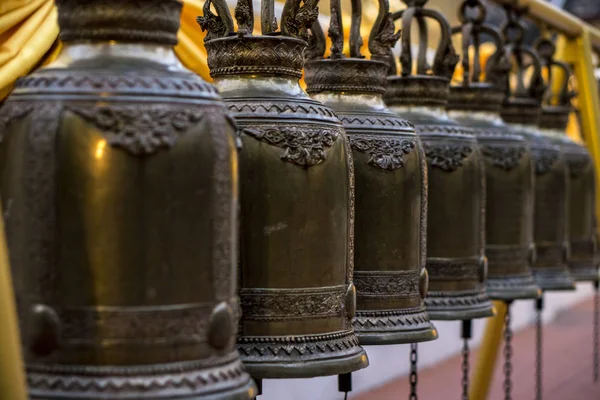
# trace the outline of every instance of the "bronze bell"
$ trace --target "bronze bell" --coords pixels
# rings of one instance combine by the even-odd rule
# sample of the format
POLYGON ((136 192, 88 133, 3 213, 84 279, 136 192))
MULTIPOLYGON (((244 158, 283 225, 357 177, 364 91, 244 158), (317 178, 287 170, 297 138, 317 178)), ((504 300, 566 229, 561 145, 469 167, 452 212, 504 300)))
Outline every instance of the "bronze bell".
POLYGON ((595 260, 597 247, 595 221, 595 172, 592 159, 586 147, 574 141, 565 134, 572 108, 570 103, 572 95, 569 90, 569 79, 572 74, 568 64, 554 60, 555 45, 548 39, 542 39, 537 42, 536 48, 541 59, 543 68, 547 70, 548 82, 548 90, 544 100, 538 127, 559 145, 566 160, 569 179, 567 198, 568 203, 567 226, 567 235, 570 245, 569 269, 573 278, 578 281, 595 281, 599 280, 598 267, 595 260), (562 82, 558 82, 560 89, 559 93, 553 93, 552 86, 552 81, 556 76, 557 70, 562 72, 562 82))
POLYGON ((352 3, 352 22, 350 32, 350 58, 341 53, 344 46, 342 18, 339 2, 333 1, 330 26, 328 32, 332 42, 330 58, 324 58, 325 37, 319 23, 313 24, 311 46, 307 52, 309 59, 305 68, 307 91, 313 98, 334 109, 347 132, 354 160, 356 204, 355 219, 355 266, 354 281, 357 292, 357 312, 353 325, 361 344, 390 344, 418 342, 436 339, 437 333, 430 321, 423 302, 427 289, 427 274, 425 267, 427 176, 422 146, 411 124, 388 111, 381 97, 385 90, 390 51, 400 35, 394 33, 394 26, 387 4, 380 5, 378 17, 372 29, 369 47, 372 57, 369 61, 360 54, 360 35, 361 15, 357 3, 352 3))
POLYGON ((215 88, 181 67, 174 53, 182 4, 178 1, 57 0, 60 38, 64 46, 57 61, 16 82, 15 90, 0 111, 2 141, 0 152, 1 194, 28 376, 29 394, 33 399, 250 399, 256 394, 254 384, 244 370, 235 347, 238 302, 235 291, 237 183, 235 129, 215 88))
POLYGON ((539 289, 536 285, 531 270, 531 263, 534 255, 533 234, 533 183, 532 156, 524 137, 513 132, 500 118, 500 111, 504 97, 503 79, 509 71, 504 51, 501 33, 494 27, 484 23, 487 11, 481 2, 472 7, 465 1, 461 11, 461 26, 453 28, 453 34, 461 33, 463 77, 462 84, 450 87, 450 98, 447 108, 451 117, 458 122, 473 129, 485 161, 486 183, 486 245, 485 250, 488 262, 487 293, 492 299, 509 300, 535 298, 539 297, 539 289), (479 81, 482 67, 478 56, 474 57, 471 70, 469 56, 469 48, 474 42, 476 56, 483 36, 489 38, 497 49, 485 66, 486 73, 484 82, 479 81), (470 7, 476 10, 474 17, 467 17, 470 7))
POLYGON ((487 262, 484 253, 485 238, 484 221, 485 191, 485 176, 483 162, 472 129, 460 125, 448 117, 444 109, 449 93, 449 81, 458 58, 450 41, 451 29, 445 18, 437 11, 423 8, 424 1, 405 0, 409 8, 392 14, 393 20, 402 19, 402 51, 400 56, 401 76, 388 77, 388 86, 384 99, 390 108, 400 116, 413 123, 423 143, 428 165, 427 257, 426 265, 429 276, 429 290, 425 302, 431 319, 466 320, 493 315, 493 308, 485 290, 487 262), (418 58, 416 73, 412 73, 412 62, 411 25, 413 21, 419 25, 420 38, 418 54, 425 55, 427 44, 428 21, 433 20, 441 27, 441 37, 431 68, 423 55, 418 58))
POLYGON ((530 47, 523 43, 524 28, 515 15, 516 11, 509 11, 509 21, 502 27, 507 45, 507 58, 513 62, 517 70, 515 85, 505 84, 507 91, 501 114, 503 119, 520 134, 526 138, 532 151, 535 175, 534 212, 534 240, 536 248, 536 255, 533 265, 533 272, 538 286, 543 290, 569 290, 575 288, 567 266, 569 249, 567 236, 568 206, 568 181, 566 160, 556 139, 540 132, 537 126, 541 109, 541 102, 545 89, 541 71, 541 64, 538 54, 530 47), (524 76, 526 65, 533 71, 530 80, 525 83, 524 76))
POLYGON ((240 0, 236 7, 237 32, 233 32, 233 21, 224 0, 208 0, 204 6, 204 16, 198 19, 202 28, 208 31, 205 42, 211 75, 241 129, 242 151, 240 155, 241 224, 240 231, 240 292, 242 312, 238 350, 251 375, 256 378, 297 378, 346 373, 367 367, 368 360, 352 328, 356 299, 353 277, 353 246, 354 180, 350 150, 342 127, 333 110, 308 97, 298 84, 304 63, 303 53, 307 45, 308 29, 318 16, 316 2, 307 2, 299 9, 291 0, 286 2, 278 31, 272 0, 262 3, 262 36, 252 36, 253 19, 252 0, 240 0), (216 8, 218 15, 211 13, 211 4, 216 8))

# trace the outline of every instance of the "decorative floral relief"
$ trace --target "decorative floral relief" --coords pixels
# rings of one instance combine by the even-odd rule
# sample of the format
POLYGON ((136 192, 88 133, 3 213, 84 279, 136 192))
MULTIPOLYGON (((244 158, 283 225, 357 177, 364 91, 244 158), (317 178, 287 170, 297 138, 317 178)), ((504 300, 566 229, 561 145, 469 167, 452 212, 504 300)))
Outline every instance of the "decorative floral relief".
POLYGON ((427 144, 425 150, 429 165, 443 170, 449 172, 455 171, 463 165, 463 161, 473 152, 473 148, 469 145, 455 144, 427 144))
POLYGON ((65 108, 91 123, 104 133, 110 145, 122 148, 135 155, 149 155, 155 153, 158 149, 171 147, 178 137, 204 117, 205 113, 211 111, 206 109, 174 107, 163 105, 145 105, 141 106, 107 105, 94 107, 69 105, 65 108))
POLYGON ((349 135, 349 139, 352 149, 369 154, 368 164, 372 165, 388 171, 394 171, 404 166, 404 156, 412 152, 415 147, 415 142, 410 140, 378 136, 364 135, 349 135))
POLYGON ((406 296, 414 294, 418 296, 419 290, 419 277, 416 273, 412 274, 371 274, 357 271, 354 277, 354 283, 357 289, 358 296, 374 294, 379 296, 392 295, 399 295, 406 296))
POLYGON ((493 166, 509 171, 513 169, 519 165, 521 159, 527 150, 523 147, 510 147, 502 145, 496 146, 486 145, 488 146, 482 146, 481 150, 483 155, 489 160, 493 166))
POLYGON ((540 175, 549 172, 554 164, 558 159, 558 151, 550 149, 542 149, 533 147, 532 152, 534 157, 536 174, 540 175))
POLYGON ((340 315, 344 312, 346 293, 345 287, 341 287, 340 290, 324 292, 315 292, 310 289, 303 290, 299 289, 291 289, 283 291, 266 291, 256 292, 251 289, 243 289, 240 293, 242 312, 246 319, 281 318, 287 319, 292 318, 309 318, 340 315))
POLYGON ((326 158, 328 149, 332 147, 341 133, 341 128, 337 127, 321 126, 312 127, 305 125, 287 125, 260 126, 254 127, 243 127, 241 132, 269 144, 282 148, 284 151, 281 157, 282 160, 291 162, 301 166, 313 166, 322 163, 326 158))

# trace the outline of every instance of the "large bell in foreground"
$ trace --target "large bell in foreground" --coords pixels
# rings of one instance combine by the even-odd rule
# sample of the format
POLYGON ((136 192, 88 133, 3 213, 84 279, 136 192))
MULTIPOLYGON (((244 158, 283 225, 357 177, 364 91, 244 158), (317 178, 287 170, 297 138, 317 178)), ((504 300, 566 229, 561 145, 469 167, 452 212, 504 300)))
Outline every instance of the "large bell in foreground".
POLYGON ((487 293, 492 299, 509 300, 535 298, 539 297, 539 289, 536 285, 531 270, 534 255, 533 234, 533 181, 532 156, 524 137, 513 132, 500 118, 500 111, 504 97, 502 76, 508 73, 503 55, 504 50, 500 32, 495 28, 483 23, 485 16, 485 8, 481 8, 482 12, 478 16, 477 29, 464 30, 465 25, 453 29, 453 34, 462 33, 464 75, 462 85, 451 86, 448 107, 450 117, 462 124, 472 128, 481 148, 485 163, 486 181, 486 254, 488 262, 487 293), (486 82, 480 82, 480 60, 475 58, 472 72, 468 56, 470 43, 480 43, 483 35, 492 38, 496 51, 486 64, 486 82))
MULTIPOLYGON (((387 57, 398 36, 393 36, 390 42, 381 42, 387 28, 393 29, 393 24, 388 18, 389 10, 382 6, 370 40, 371 60, 364 59, 360 53, 359 38, 360 16, 352 21, 350 58, 342 55, 343 39, 340 11, 333 2, 334 11, 328 34, 334 43, 330 57, 324 59, 325 37, 319 25, 313 25, 313 45, 307 53, 313 58, 304 67, 308 93, 315 99, 333 108, 344 125, 353 153, 355 177, 355 266, 354 281, 357 292, 357 310, 354 327, 361 344, 390 344, 418 342, 435 339, 438 335, 430 321, 423 302, 427 288, 427 274, 425 268, 425 247, 427 176, 422 146, 411 124, 385 109, 382 96, 385 89, 388 67, 387 57)), ((356 15, 357 11, 354 7, 351 15, 356 15)))
POLYGON ((182 4, 178 1, 57 0, 62 50, 56 62, 18 81, 14 91, 1 110, 0 187, 28 376, 29 396, 33 399, 213 399, 242 400, 252 398, 257 393, 235 350, 238 300, 235 293, 237 182, 235 132, 215 88, 181 67, 171 47, 176 43, 182 4))
POLYGON ((597 237, 595 223, 595 173, 593 161, 586 147, 570 138, 565 134, 572 108, 570 102, 571 96, 568 85, 571 74, 570 68, 564 63, 554 60, 553 56, 555 49, 553 43, 545 38, 537 43, 537 48, 546 69, 552 69, 554 73, 550 74, 555 80, 557 76, 562 77, 562 83, 558 81, 560 89, 559 94, 552 91, 554 85, 550 84, 548 92, 543 105, 538 126, 542 131, 550 137, 559 145, 566 160, 569 177, 568 194, 568 212, 567 216, 568 226, 567 236, 570 244, 570 258, 568 264, 571 275, 577 281, 596 281, 600 278, 598 274, 597 255, 597 237), (561 71, 562 75, 557 75, 556 71, 561 71))
POLYGON ((537 127, 541 110, 541 103, 545 88, 541 73, 541 63, 538 55, 534 50, 522 43, 522 35, 509 35, 509 31, 522 31, 523 27, 516 21, 510 21, 503 27, 507 44, 508 54, 519 71, 516 77, 519 82, 512 86, 507 83, 508 95, 505 99, 501 114, 503 119, 528 141, 533 157, 535 177, 534 210, 534 240, 536 248, 536 254, 533 270, 537 285, 543 290, 574 290, 574 284, 568 269, 568 261, 569 245, 567 236, 568 218, 568 193, 569 183, 566 159, 556 138, 542 133, 537 127), (526 64, 533 68, 530 81, 525 83, 523 74, 526 64))
POLYGON ((432 9, 425 10, 413 1, 404 1, 409 5, 407 9, 393 14, 393 19, 402 19, 402 52, 400 57, 402 75, 388 77, 388 87, 383 100, 400 116, 413 123, 423 143, 428 165, 428 180, 429 186, 427 228, 427 255, 426 266, 429 276, 429 291, 426 298, 426 308, 432 319, 465 320, 493 315, 493 309, 485 288, 487 263, 484 252, 484 239, 485 175, 482 158, 472 129, 462 126, 447 117, 445 108, 449 93, 449 80, 458 58, 450 41, 450 27, 442 15, 432 9), (424 57, 418 58, 416 74, 412 73, 410 24, 415 21, 420 27, 419 54, 424 54, 427 47, 427 21, 433 19, 441 26, 441 40, 430 69, 424 57))
POLYGON ((251 375, 256 378, 297 378, 346 373, 366 367, 368 362, 351 325, 355 312, 355 289, 352 282, 353 266, 353 214, 354 210, 352 158, 342 126, 332 110, 307 96, 298 84, 304 63, 303 53, 306 47, 307 29, 317 17, 316 4, 307 4, 301 11, 310 18, 300 20, 298 7, 285 8, 281 18, 281 33, 272 35, 276 29, 272 1, 267 1, 262 8, 262 36, 252 36, 253 19, 252 1, 240 0, 236 8, 238 32, 233 36, 233 23, 225 1, 205 2, 204 17, 199 18, 200 25, 208 31, 205 43, 211 75, 241 129, 243 146, 240 157, 241 222, 240 233, 240 292, 242 312, 238 350, 251 375), (219 13, 215 16, 210 10, 211 3, 219 13))

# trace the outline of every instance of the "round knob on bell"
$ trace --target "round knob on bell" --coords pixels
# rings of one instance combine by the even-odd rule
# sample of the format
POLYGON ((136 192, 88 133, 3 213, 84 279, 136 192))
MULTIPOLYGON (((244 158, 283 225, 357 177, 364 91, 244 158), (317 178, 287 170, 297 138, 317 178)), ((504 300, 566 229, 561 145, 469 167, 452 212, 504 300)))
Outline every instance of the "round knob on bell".
POLYGON ((422 299, 424 300, 428 292, 429 280, 427 268, 423 267, 420 273, 419 282, 419 293, 422 299))
POLYGON ((223 350, 231 343, 234 325, 234 320, 233 311, 230 305, 224 301, 215 306, 210 318, 208 334, 209 343, 215 350, 223 350))
POLYGON ((536 263, 537 259, 537 254, 536 247, 534 243, 531 243, 529 246, 528 253, 528 257, 529 265, 532 266, 536 263))
POLYGON ((29 349, 38 356, 45 356, 49 355, 58 349, 61 332, 60 320, 54 309, 48 306, 40 304, 32 305, 30 312, 30 323, 28 329, 28 339, 27 341, 29 349))
POLYGON ((479 259, 479 279, 482 284, 486 282, 488 271, 488 260, 486 256, 481 256, 479 259))
POLYGON ((354 284, 350 283, 347 290, 346 295, 346 302, 345 306, 346 306, 347 317, 351 320, 355 317, 356 309, 356 289, 354 284))

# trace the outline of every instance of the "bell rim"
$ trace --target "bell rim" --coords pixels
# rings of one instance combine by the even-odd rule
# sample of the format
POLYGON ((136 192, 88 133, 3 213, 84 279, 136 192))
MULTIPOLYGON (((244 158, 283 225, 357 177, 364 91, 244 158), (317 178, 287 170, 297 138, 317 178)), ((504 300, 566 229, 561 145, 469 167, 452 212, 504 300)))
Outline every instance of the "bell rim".
POLYGON ((430 341, 438 337, 437 329, 431 322, 424 305, 406 310, 397 309, 395 310, 372 310, 362 309, 357 311, 353 324, 355 334, 358 338, 361 345, 370 345, 401 344, 430 341), (358 321, 367 321, 372 319, 389 321, 393 319, 399 319, 403 320, 401 328, 390 328, 386 325, 382 329, 377 326, 373 327, 365 327, 366 323, 362 324, 358 321), (420 326, 405 328, 406 325, 411 326, 413 322, 417 322, 420 326))
POLYGON ((491 317, 495 315, 495 310, 491 301, 484 289, 477 291, 473 291, 463 294, 459 292, 446 291, 430 292, 425 299, 426 310, 431 320, 465 320, 491 317), (432 297, 438 300, 446 301, 448 304, 440 305, 431 305, 432 297), (461 298, 462 306, 457 299, 452 301, 453 298, 458 296, 461 298), (465 302, 473 302, 473 304, 464 305, 465 302), (431 296, 434 292, 436 296, 431 296))
POLYGON ((533 275, 537 285, 543 291, 572 291, 576 290, 575 282, 567 269, 548 274, 547 270, 543 268, 533 268, 533 275))
POLYGON ((522 275, 488 276, 486 282, 486 292, 491 300, 521 300, 538 298, 541 294, 541 290, 536 284, 533 276, 530 271, 527 275, 522 275))
POLYGON ((600 280, 600 272, 598 268, 593 265, 593 261, 590 261, 590 265, 580 266, 574 266, 571 264, 569 264, 569 269, 571 276, 575 282, 594 282, 600 280))
POLYGON ((430 322, 428 328, 418 330, 402 331, 391 331, 387 332, 383 331, 379 332, 371 331, 361 331, 356 328, 355 333, 358 338, 361 345, 392 345, 427 342, 438 339, 439 335, 437 329, 434 324, 430 322))
POLYGON ((153 400, 162 400, 176 398, 183 400, 250 400, 252 393, 257 394, 257 388, 251 377, 244 368, 240 359, 236 353, 232 351, 222 363, 212 366, 202 362, 178 362, 149 366, 134 365, 119 367, 106 365, 100 366, 81 366, 65 365, 61 366, 27 365, 28 389, 31 398, 54 399, 76 398, 93 400, 100 398, 110 400, 137 399, 140 395, 139 387, 141 379, 154 388, 155 392, 144 391, 144 399, 153 400), (121 387, 118 393, 108 393, 101 387, 93 386, 99 380, 110 382, 121 387), (209 383, 203 388, 176 385, 176 380, 193 382, 200 376, 209 383), (240 371, 235 380, 223 379, 217 368, 240 371), (63 390, 47 389, 43 382, 59 382, 64 381, 60 386, 63 390), (178 376, 162 383, 161 376, 165 373, 178 376), (183 386, 189 389, 189 393, 179 393, 174 391, 183 386), (124 387, 130 387, 130 391, 126 393, 124 387), (210 376, 217 377, 216 383, 210 376), (87 388, 82 390, 76 390, 81 387, 87 388), (124 371, 130 372, 124 375, 124 371))
POLYGON ((365 350, 357 346, 359 350, 349 355, 317 359, 287 360, 283 360, 279 362, 248 361, 241 354, 241 359, 247 372, 255 379, 295 379, 337 375, 354 372, 365 368, 369 366, 369 361, 365 350))

